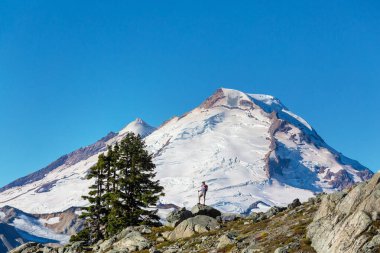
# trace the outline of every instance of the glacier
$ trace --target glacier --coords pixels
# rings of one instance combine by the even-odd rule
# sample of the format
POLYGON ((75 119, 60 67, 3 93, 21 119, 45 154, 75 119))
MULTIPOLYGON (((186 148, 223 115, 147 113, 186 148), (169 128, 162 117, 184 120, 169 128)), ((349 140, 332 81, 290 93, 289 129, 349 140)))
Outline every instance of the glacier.
POLYGON ((148 149, 153 155, 158 178, 165 189, 165 196, 160 199, 160 206, 184 206, 189 208, 197 202, 197 191, 202 181, 206 181, 209 186, 206 203, 219 209, 224 212, 241 213, 256 211, 264 211, 269 207, 275 205, 283 206, 297 198, 304 200, 320 192, 329 192, 345 188, 371 177, 373 173, 358 162, 347 157, 330 147, 304 119, 292 112, 276 98, 269 95, 245 93, 237 90, 220 88, 199 106, 181 116, 173 117, 155 129, 141 119, 137 119, 117 133, 112 133, 93 144, 62 157, 45 168, 12 183, 0 189, 0 206, 8 205, 29 213, 50 213, 62 211, 74 206, 84 206, 88 203, 80 197, 88 192, 88 187, 92 182, 85 179, 88 169, 96 163, 99 154, 106 151, 106 145, 113 145, 129 132, 133 132, 144 137, 148 149))

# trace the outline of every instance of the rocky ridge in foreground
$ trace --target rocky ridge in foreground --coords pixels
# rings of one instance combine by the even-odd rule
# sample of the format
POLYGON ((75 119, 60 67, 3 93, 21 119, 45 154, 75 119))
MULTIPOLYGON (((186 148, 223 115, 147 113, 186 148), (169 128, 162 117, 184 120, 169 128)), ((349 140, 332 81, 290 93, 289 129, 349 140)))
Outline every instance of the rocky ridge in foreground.
POLYGON ((69 244, 63 247, 55 247, 34 243, 26 244, 10 252, 13 253, 75 253, 79 252, 98 253, 136 252, 145 253, 206 252, 215 253, 230 252, 234 253, 273 252, 278 253, 297 252, 310 253, 314 252, 323 253, 359 252, 366 253, 380 253, 380 173, 377 173, 371 180, 341 192, 337 192, 329 195, 323 194, 310 199, 306 202, 302 203, 297 199, 286 207, 272 207, 267 212, 255 213, 245 217, 234 214, 223 214, 211 207, 199 205, 195 206, 191 211, 183 208, 172 212, 167 218, 170 226, 154 227, 142 226, 126 228, 119 234, 107 240, 98 242, 96 245, 88 246, 80 242, 69 244))
POLYGON ((315 216, 313 221, 308 228, 308 237, 311 238, 312 245, 318 252, 357 253, 369 253, 380 252, 380 173, 377 173, 371 180, 359 184, 350 190, 335 193, 324 197, 318 211, 315 216))
POLYGON ((125 229, 119 234, 109 239, 88 247, 82 243, 78 242, 61 247, 51 247, 35 243, 28 243, 10 252, 15 253, 30 253, 34 252, 65 253, 84 252, 101 253, 132 252, 147 253, 202 252, 272 252, 279 248, 291 251, 277 251, 281 252, 296 252, 301 249, 305 252, 315 252, 310 245, 310 241, 305 238, 306 226, 311 222, 319 198, 315 198, 306 203, 302 204, 297 200, 290 204, 288 208, 274 207, 264 213, 259 213, 244 217, 233 214, 221 214, 214 218, 219 211, 207 206, 195 206, 191 212, 183 209, 170 214, 174 222, 181 217, 181 213, 187 212, 188 217, 180 222, 174 228, 167 226, 151 228, 147 226, 129 227, 125 229))

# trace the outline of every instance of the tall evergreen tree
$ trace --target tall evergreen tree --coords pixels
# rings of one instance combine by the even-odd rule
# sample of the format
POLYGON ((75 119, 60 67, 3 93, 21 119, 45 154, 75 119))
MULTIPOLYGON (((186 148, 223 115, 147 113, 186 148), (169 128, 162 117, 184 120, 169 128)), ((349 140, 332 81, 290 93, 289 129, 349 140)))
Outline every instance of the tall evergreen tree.
POLYGON ((144 142, 139 135, 135 135, 129 132, 119 144, 118 159, 117 164, 119 175, 117 182, 118 189, 115 193, 115 201, 109 219, 107 228, 109 233, 112 234, 119 232, 126 225, 150 224, 158 222, 159 218, 154 210, 150 210, 157 202, 160 196, 162 196, 163 187, 159 185, 158 181, 154 179, 156 173, 154 172, 155 166, 152 160, 152 155, 148 153, 144 142))
POLYGON ((156 173, 154 172, 155 166, 152 160, 152 155, 148 153, 144 142, 140 136, 129 132, 120 143, 116 143, 113 147, 108 147, 108 152, 99 156, 97 164, 91 168, 88 175, 88 179, 94 179, 94 183, 90 188, 88 195, 83 198, 89 201, 89 206, 85 208, 82 217, 85 218, 85 228, 78 235, 71 237, 71 241, 84 240, 92 243, 104 238, 107 238, 119 232, 125 227, 143 224, 154 224, 158 223, 159 218, 153 208, 159 199, 163 194, 163 187, 159 185, 159 180, 154 180, 156 173))
MULTIPOLYGON (((94 184, 89 187, 89 192, 87 196, 83 196, 84 199, 88 201, 90 205, 87 207, 85 207, 81 217, 85 219, 85 229, 80 233, 76 236, 81 240, 84 240, 90 242, 95 242, 99 240, 104 238, 102 231, 105 225, 106 209, 104 205, 104 197, 105 191, 104 184, 106 176, 105 173, 105 166, 106 158, 104 154, 99 155, 97 164, 90 168, 87 178, 89 180, 94 178, 94 184)), ((72 240, 76 240, 78 238, 73 237, 72 240)))

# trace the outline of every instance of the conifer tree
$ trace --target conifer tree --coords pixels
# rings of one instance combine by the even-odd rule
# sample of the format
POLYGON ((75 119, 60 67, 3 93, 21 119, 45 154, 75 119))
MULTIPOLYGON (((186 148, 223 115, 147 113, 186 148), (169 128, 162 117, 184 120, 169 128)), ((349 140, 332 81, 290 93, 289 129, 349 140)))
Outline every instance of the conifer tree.
POLYGON ((158 222, 159 218, 154 211, 148 209, 155 205, 162 193, 163 187, 160 186, 158 181, 154 180, 155 174, 154 170, 155 166, 152 160, 152 155, 147 152, 145 144, 139 135, 135 135, 132 133, 128 133, 125 138, 121 141, 119 145, 117 166, 119 173, 117 181, 117 185, 118 189, 115 193, 115 200, 110 215, 107 227, 108 233, 113 234, 119 232, 123 227, 141 224, 153 224, 158 222))
POLYGON ((89 180, 94 178, 94 184, 89 187, 89 192, 87 196, 83 196, 84 199, 88 201, 90 205, 84 208, 84 211, 80 217, 85 219, 85 229, 76 236, 80 238, 71 238, 71 240, 81 239, 90 242, 95 242, 99 240, 104 238, 102 231, 103 227, 104 229, 106 212, 104 204, 104 198, 105 190, 104 186, 105 174, 105 162, 106 158, 104 154, 99 155, 97 164, 90 168, 87 178, 89 180))
POLYGON ((71 241, 83 240, 92 243, 104 238, 107 238, 119 232, 125 227, 143 224, 157 224, 159 219, 152 207, 154 207, 158 200, 163 194, 163 187, 159 185, 159 180, 154 180, 155 174, 155 166, 152 160, 152 155, 148 153, 144 142, 140 136, 129 132, 120 143, 116 143, 113 148, 109 146, 106 154, 99 155, 97 164, 91 168, 88 175, 88 179, 94 179, 94 184, 90 186, 88 195, 83 198, 89 201, 89 206, 84 208, 82 216, 85 220, 84 229, 75 236, 71 237, 71 241))

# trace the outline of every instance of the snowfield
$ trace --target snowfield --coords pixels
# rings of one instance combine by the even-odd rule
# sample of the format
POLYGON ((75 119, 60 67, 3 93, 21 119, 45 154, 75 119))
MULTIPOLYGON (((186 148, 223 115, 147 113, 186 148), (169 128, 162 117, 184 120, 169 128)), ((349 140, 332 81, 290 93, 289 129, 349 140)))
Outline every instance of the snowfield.
MULTIPOLYGON (((58 243, 64 244, 68 242, 69 242, 70 236, 68 235, 60 234, 56 233, 49 229, 44 226, 44 221, 42 220, 36 220, 24 215, 21 215, 20 218, 16 218, 10 225, 14 226, 18 232, 19 233, 23 236, 23 238, 33 241, 35 240, 35 237, 44 238, 48 241, 54 240, 58 243)), ((52 224, 54 223, 49 223, 52 224)))
MULTIPOLYGON (((277 99, 268 95, 250 94, 228 89, 220 89, 201 105, 180 117, 174 117, 155 130, 139 118, 123 129, 114 137, 105 142, 110 145, 122 139, 127 132, 131 131, 145 136, 147 148, 154 154, 154 161, 157 167, 157 177, 165 189, 165 196, 160 199, 161 204, 171 204, 191 208, 198 201, 197 192, 202 181, 206 181, 209 186, 206 203, 215 207, 224 212, 241 213, 248 213, 252 211, 263 211, 274 205, 285 205, 297 197, 304 201, 318 192, 335 190, 366 179, 372 176, 372 172, 357 162, 344 156, 326 144, 311 126, 303 119, 290 111, 277 99)), ((30 213, 49 213, 61 211, 73 206, 83 206, 87 203, 80 198, 87 193, 88 187, 92 182, 85 180, 87 170, 97 162, 97 154, 73 164, 65 163, 45 174, 43 178, 0 192, 0 206, 9 205, 30 213)), ((163 210, 159 213, 167 213, 163 210)), ((24 226, 19 222, 18 226, 24 226)))

